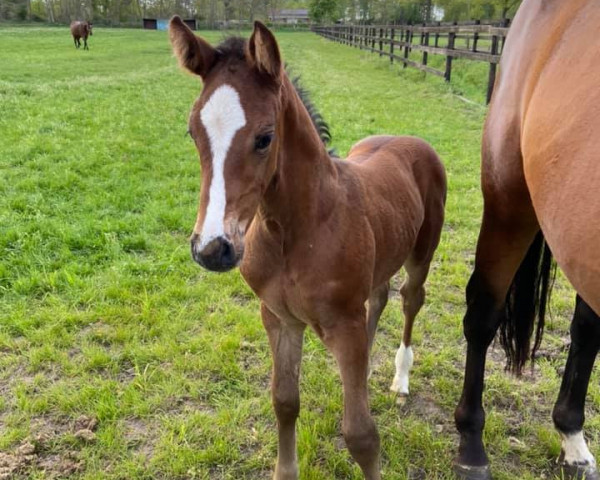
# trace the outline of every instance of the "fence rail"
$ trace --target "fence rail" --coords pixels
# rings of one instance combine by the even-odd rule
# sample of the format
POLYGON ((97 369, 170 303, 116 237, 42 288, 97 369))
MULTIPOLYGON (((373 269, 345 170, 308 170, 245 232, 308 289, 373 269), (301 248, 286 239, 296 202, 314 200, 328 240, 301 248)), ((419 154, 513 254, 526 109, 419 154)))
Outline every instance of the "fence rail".
POLYGON ((389 58, 391 63, 398 61, 403 63, 404 67, 410 66, 444 78, 448 83, 451 79, 453 58, 458 58, 489 63, 487 94, 486 99, 489 104, 494 86, 496 74, 496 67, 500 60, 502 50, 508 30, 508 21, 499 24, 483 24, 478 21, 472 24, 396 25, 347 25, 313 26, 312 31, 326 38, 343 44, 370 51, 389 58), (439 70, 428 65, 430 55, 445 56, 445 70, 439 70), (422 53, 419 62, 409 57, 413 51, 422 53))

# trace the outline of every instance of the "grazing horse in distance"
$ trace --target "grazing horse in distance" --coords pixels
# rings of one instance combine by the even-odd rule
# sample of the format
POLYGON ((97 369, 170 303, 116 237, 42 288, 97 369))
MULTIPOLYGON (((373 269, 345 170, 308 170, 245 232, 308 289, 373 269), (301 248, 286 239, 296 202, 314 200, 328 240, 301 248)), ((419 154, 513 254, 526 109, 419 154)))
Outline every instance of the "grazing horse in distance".
POLYGON ((566 367, 552 417, 563 442, 559 462, 564 477, 600 480, 595 459, 587 447, 583 432, 585 399, 593 364, 600 346, 600 155, 597 148, 600 135, 600 35, 600 3, 596 0, 524 0, 513 22, 505 44, 498 78, 485 125, 482 146, 482 183, 484 211, 477 247, 474 271, 467 287, 467 310, 464 320, 464 331, 468 344, 463 393, 454 415, 461 440, 454 471, 463 479, 491 479, 489 464, 482 441, 485 414, 482 405, 486 352, 498 329, 508 358, 508 366, 518 373, 529 357, 533 358, 543 331, 545 307, 551 279, 552 255, 577 292, 576 304, 571 326, 571 342, 566 367), (530 341, 535 329, 536 337, 533 348, 530 341))
POLYGON ((74 42, 76 49, 80 48, 80 39, 83 38, 84 44, 84 50, 89 50, 87 43, 88 36, 92 36, 92 24, 87 21, 73 21, 70 25, 70 30, 73 37, 74 42))
POLYGON ((425 300, 424 284, 443 224, 446 189, 445 171, 435 151, 424 141, 410 137, 376 136, 363 139, 352 148, 346 162, 330 156, 318 131, 322 121, 312 115, 284 69, 276 37, 262 24, 256 21, 249 41, 233 37, 215 48, 197 36, 176 16, 170 21, 170 36, 174 51, 183 67, 203 78, 204 87, 189 116, 189 129, 199 151, 202 170, 202 187, 197 220, 191 240, 192 256, 201 266, 213 271, 226 271, 240 264, 241 274, 261 300, 261 314, 273 355, 272 395, 279 436, 275 480, 298 479, 295 424, 299 411, 299 376, 304 332, 307 326, 313 329, 336 359, 343 379, 344 405, 342 429, 348 449, 368 480, 380 480, 379 434, 369 411, 367 384, 370 350, 379 317, 388 301, 389 280, 403 265, 408 275, 400 290, 404 301, 405 326, 404 340, 396 356, 396 375, 391 389, 408 394, 408 372, 412 363, 411 334, 414 318, 425 300))

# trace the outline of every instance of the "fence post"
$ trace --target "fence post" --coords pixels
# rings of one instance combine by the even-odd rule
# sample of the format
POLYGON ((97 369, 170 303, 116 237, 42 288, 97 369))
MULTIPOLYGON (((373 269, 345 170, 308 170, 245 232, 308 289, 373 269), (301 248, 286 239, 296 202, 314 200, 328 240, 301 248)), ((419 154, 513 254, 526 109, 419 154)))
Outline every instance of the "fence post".
MULTIPOLYGON (((404 55, 404 59, 407 60, 409 56, 409 51, 410 51, 409 47, 412 42, 412 32, 411 25, 409 24, 406 29, 404 55)), ((403 69, 407 67, 407 63, 408 62, 404 61, 403 69)))
POLYGON ((390 63, 393 64, 394 60, 394 42, 395 30, 392 26, 390 34, 390 63))
POLYGON ((379 32, 379 56, 381 57, 383 54, 383 33, 384 29, 380 27, 379 32))
MULTIPOLYGON (((494 87, 496 75, 496 63, 491 62, 490 64, 488 81, 488 85, 486 99, 486 103, 490 104, 489 103, 491 99, 494 87)), ((495 56, 498 52, 498 35, 493 35, 492 38, 491 49, 490 53, 495 56)))
POLYGON ((361 44, 360 48, 362 51, 366 45, 366 28, 363 24, 363 26, 361 26, 361 44))
POLYGON ((359 49, 362 49, 362 26, 359 25, 358 28, 358 45, 357 45, 359 49))
MULTIPOLYGON (((472 50, 473 52, 477 52, 477 45, 479 37, 479 33, 476 31, 475 30, 474 34, 472 50)), ((481 20, 476 20, 475 25, 479 25, 481 24, 481 20)))
MULTIPOLYGON (((434 46, 437 48, 439 45, 439 31, 436 31, 435 36, 435 41, 434 46)), ((441 26, 441 22, 437 22, 436 26, 439 27, 441 26)))
MULTIPOLYGON (((446 82, 449 82, 451 78, 452 60, 453 59, 452 55, 448 54, 446 58, 446 66, 444 76, 446 82)), ((450 50, 454 49, 455 40, 456 34, 455 32, 449 32, 448 44, 447 49, 450 50)), ((455 21, 453 25, 458 25, 455 21)))
MULTIPOLYGON (((429 46, 429 32, 425 32, 423 38, 422 45, 427 46, 429 46)), ((423 65, 427 65, 428 59, 428 52, 424 50, 423 54, 422 63, 423 65)), ((425 23, 424 26, 426 25, 425 23)))
POLYGON ((376 38, 377 29, 374 27, 372 27, 371 32, 372 32, 371 37, 371 50, 372 54, 375 50, 376 38))

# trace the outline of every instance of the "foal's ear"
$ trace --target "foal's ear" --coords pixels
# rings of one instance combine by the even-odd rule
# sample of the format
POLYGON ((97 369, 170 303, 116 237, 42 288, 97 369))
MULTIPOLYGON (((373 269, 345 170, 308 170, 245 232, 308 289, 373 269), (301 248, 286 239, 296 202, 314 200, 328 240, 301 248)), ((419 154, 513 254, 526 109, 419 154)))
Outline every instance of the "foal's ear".
POLYGON ((182 66, 191 72, 199 75, 204 78, 208 73, 214 64, 216 59, 216 50, 204 40, 196 36, 178 15, 174 15, 170 21, 169 30, 170 40, 175 54, 182 66))
POLYGON ((248 44, 248 50, 247 55, 249 59, 259 71, 267 74, 271 76, 276 80, 280 79, 282 71, 282 63, 279 48, 276 40, 273 34, 265 25, 258 21, 254 22, 254 30, 248 44))

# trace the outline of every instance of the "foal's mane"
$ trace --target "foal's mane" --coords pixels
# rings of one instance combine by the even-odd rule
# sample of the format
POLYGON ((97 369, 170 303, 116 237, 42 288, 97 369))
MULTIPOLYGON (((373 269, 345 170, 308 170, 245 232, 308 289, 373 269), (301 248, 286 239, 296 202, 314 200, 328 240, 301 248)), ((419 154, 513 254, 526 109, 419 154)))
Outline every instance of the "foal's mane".
POLYGON ((313 124, 318 133, 321 140, 325 146, 328 146, 331 141, 331 133, 328 124, 312 102, 308 91, 300 84, 300 76, 290 76, 290 67, 286 64, 285 69, 296 91, 309 114, 313 124))
MULTIPOLYGON (((309 93, 300 83, 300 76, 292 76, 289 66, 285 64, 285 71, 298 95, 309 114, 313 124, 323 144, 327 147, 331 141, 331 133, 328 125, 320 113, 310 99, 309 93)), ((235 36, 231 36, 224 39, 216 48, 218 59, 232 58, 236 60, 245 60, 245 50, 247 41, 243 38, 235 36)), ((330 155, 336 156, 335 151, 329 150, 330 155)))

